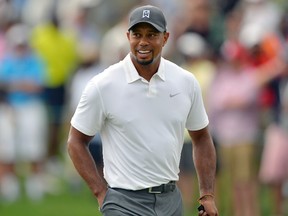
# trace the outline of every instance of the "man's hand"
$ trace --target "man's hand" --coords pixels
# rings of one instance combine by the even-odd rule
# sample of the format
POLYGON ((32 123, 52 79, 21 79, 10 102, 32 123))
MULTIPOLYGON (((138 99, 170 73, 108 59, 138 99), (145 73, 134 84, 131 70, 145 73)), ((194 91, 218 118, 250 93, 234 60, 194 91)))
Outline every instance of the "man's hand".
POLYGON ((215 204, 214 198, 210 197, 208 199, 208 197, 206 198, 205 196, 205 199, 202 199, 198 202, 200 202, 201 206, 199 206, 198 211, 199 209, 198 216, 218 216, 218 211, 215 204))
POLYGON ((102 193, 99 193, 97 197, 99 208, 101 208, 103 204, 105 196, 106 196, 107 190, 107 186, 105 189, 100 192, 102 193))

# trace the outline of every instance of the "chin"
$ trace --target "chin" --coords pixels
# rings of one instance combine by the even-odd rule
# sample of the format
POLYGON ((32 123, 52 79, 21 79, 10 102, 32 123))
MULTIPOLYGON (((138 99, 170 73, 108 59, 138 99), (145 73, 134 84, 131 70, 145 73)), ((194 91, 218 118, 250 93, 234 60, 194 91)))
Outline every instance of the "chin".
POLYGON ((137 59, 137 62, 142 65, 150 65, 153 61, 153 59, 147 60, 141 60, 137 59))

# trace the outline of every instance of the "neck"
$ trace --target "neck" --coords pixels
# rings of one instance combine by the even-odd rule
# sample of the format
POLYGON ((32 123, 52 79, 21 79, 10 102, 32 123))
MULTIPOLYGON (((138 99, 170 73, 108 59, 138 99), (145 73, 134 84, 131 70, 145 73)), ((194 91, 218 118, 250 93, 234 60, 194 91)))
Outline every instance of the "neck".
POLYGON ((155 73, 157 73, 160 63, 160 57, 155 59, 151 63, 146 65, 142 64, 141 64, 135 59, 131 56, 132 62, 134 65, 139 75, 140 76, 144 78, 145 80, 150 81, 152 77, 155 73))

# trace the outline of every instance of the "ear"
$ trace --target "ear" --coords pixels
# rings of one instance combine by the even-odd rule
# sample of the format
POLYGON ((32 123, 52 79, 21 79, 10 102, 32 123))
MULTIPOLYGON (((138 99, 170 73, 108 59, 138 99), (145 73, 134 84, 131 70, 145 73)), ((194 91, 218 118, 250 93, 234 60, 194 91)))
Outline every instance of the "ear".
POLYGON ((126 34, 128 40, 130 40, 130 31, 127 31, 126 34))
POLYGON ((168 33, 170 32, 164 32, 163 35, 164 33, 164 38, 163 47, 164 47, 168 40, 170 34, 168 33))

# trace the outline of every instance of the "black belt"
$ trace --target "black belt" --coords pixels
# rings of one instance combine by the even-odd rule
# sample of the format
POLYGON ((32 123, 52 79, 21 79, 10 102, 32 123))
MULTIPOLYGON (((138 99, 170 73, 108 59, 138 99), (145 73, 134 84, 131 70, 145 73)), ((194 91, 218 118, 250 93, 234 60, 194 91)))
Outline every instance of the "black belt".
POLYGON ((159 186, 151 187, 146 189, 140 190, 142 191, 146 191, 148 193, 158 194, 170 192, 174 191, 176 187, 176 183, 175 181, 171 181, 166 184, 163 184, 159 186))
MULTIPOLYGON (((133 192, 144 192, 154 194, 158 194, 171 192, 175 190, 176 186, 176 182, 175 181, 171 181, 166 184, 163 184, 159 186, 152 187, 144 189, 136 190, 135 191, 133 190, 133 192)), ((128 190, 119 188, 115 188, 113 187, 111 188, 115 190, 126 191, 132 191, 132 190, 128 190)))

